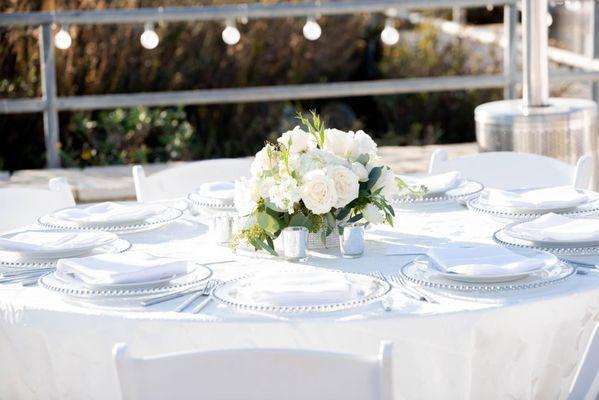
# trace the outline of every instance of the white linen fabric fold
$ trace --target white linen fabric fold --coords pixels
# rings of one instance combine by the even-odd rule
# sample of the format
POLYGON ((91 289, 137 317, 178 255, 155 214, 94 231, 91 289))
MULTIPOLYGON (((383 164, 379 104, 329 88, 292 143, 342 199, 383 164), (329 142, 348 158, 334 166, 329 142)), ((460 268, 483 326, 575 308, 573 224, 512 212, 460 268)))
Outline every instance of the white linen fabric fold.
POLYGON ((73 249, 102 246, 117 240, 118 236, 112 233, 104 232, 70 232, 48 231, 23 231, 15 234, 3 235, 0 239, 0 250, 4 251, 25 252, 67 250, 73 249))
POLYGON ((442 272, 453 273, 472 276, 497 276, 509 274, 531 272, 546 267, 558 261, 555 256, 548 254, 537 257, 531 258, 515 253, 503 247, 494 245, 480 245, 482 246, 464 247, 458 247, 432 248, 427 253, 428 257, 432 260, 437 268, 442 272))
POLYGON ((574 207, 584 203, 588 200, 588 196, 584 193, 570 186, 559 186, 546 188, 529 190, 521 192, 508 191, 495 189, 488 189, 484 195, 488 204, 499 207, 517 208, 536 209, 541 210, 574 207))
POLYGON ((324 271, 304 271, 300 272, 272 272, 256 274, 249 285, 238 291, 240 298, 256 303, 275 306, 301 306, 327 304, 345 301, 356 298, 359 294, 352 284, 342 274, 324 271))
POLYGON ((234 182, 228 181, 216 181, 214 182, 208 182, 201 185, 199 189, 198 194, 202 196, 207 197, 215 198, 223 200, 233 200, 234 196, 234 182))
POLYGON ((461 173, 458 171, 451 171, 445 173, 428 175, 420 177, 408 176, 404 176, 400 177, 410 186, 420 186, 422 185, 427 187, 429 193, 443 193, 456 187, 461 183, 462 179, 461 173))
POLYGON ((145 204, 141 203, 137 204, 124 204, 112 202, 105 202, 83 207, 73 207, 61 210, 53 214, 55 217, 72 222, 89 224, 96 223, 124 223, 144 220, 150 217, 160 214, 166 210, 167 206, 156 204, 145 204))
POLYGON ((512 236, 522 239, 544 241, 574 242, 595 241, 599 240, 599 218, 582 218, 576 219, 561 215, 550 213, 536 219, 517 224, 511 227, 507 232, 512 236))
POLYGON ((179 276, 191 271, 193 264, 187 261, 173 258, 159 257, 140 251, 130 251, 125 253, 115 254, 104 254, 88 257, 62 259, 58 261, 57 268, 59 273, 71 275, 85 283, 90 284, 102 285, 149 282, 173 276, 179 276))

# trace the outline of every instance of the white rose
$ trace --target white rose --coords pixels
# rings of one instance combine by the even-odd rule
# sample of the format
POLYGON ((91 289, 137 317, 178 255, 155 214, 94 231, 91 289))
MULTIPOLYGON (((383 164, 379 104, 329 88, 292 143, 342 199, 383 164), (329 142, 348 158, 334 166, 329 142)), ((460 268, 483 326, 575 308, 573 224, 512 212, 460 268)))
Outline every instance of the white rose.
POLYGON ((360 182, 364 182, 368 181, 368 177, 369 173, 365 166, 358 162, 353 162, 351 166, 352 171, 358 178, 360 182))
POLYGON ((271 187, 269 191, 269 198, 272 203, 280 209, 285 210, 289 213, 293 213, 295 205, 301 198, 298 186, 296 180, 292 178, 282 180, 280 184, 271 187))
POLYGON ((369 203, 365 207, 362 212, 363 215, 366 220, 373 224, 380 224, 384 222, 385 218, 381 211, 375 206, 373 204, 369 203))
POLYGON ((345 160, 327 151, 319 149, 312 149, 298 156, 300 157, 298 171, 301 176, 311 171, 319 169, 323 169, 333 165, 342 165, 346 163, 345 160))
POLYGON ((293 154, 302 152, 317 147, 313 137, 310 133, 304 131, 297 125, 293 130, 285 132, 277 140, 280 144, 284 146, 289 152, 293 154))
POLYGON ((354 157, 358 157, 363 154, 368 154, 366 155, 372 156, 376 155, 377 149, 377 145, 371 137, 363 131, 361 130, 354 133, 354 147, 352 152, 354 157))
POLYGON ((327 150, 340 157, 349 158, 352 154, 354 147, 354 132, 346 132, 336 129, 325 129, 324 133, 325 135, 324 145, 324 149, 327 150))
POLYGON ((382 188, 381 193, 387 201, 391 201, 394 197, 398 195, 399 189, 396 182, 396 178, 394 172, 388 167, 382 167, 381 174, 378 179, 375 183, 372 188, 373 191, 382 188))
POLYGON ((314 170, 305 175, 303 184, 300 190, 301 197, 306 207, 315 214, 324 214, 330 211, 332 207, 334 207, 337 202, 337 195, 334 182, 331 178, 329 178, 323 170, 314 170))
POLYGON ((255 158, 250 167, 250 171, 253 176, 257 176, 261 175, 264 171, 271 171, 277 164, 276 156, 276 152, 271 145, 265 145, 257 154, 256 152, 255 158))
POLYGON ((255 210, 259 196, 254 180, 249 180, 244 177, 235 182, 234 197, 234 203, 237 210, 241 216, 249 215, 255 210))
POLYGON ((328 168, 327 175, 333 180, 337 196, 337 202, 334 204, 337 209, 345 206, 358 197, 359 187, 358 176, 348 169, 342 166, 333 166, 328 168))

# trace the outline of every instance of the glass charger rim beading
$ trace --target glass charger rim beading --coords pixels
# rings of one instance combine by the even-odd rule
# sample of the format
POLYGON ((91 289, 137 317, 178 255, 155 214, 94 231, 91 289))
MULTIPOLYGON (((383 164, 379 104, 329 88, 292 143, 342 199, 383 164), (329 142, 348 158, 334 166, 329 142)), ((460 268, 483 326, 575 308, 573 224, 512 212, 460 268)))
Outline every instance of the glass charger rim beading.
POLYGON ((484 185, 478 181, 470 180, 464 180, 460 186, 449 190, 443 193, 434 194, 429 196, 425 195, 422 197, 414 197, 412 196, 400 197, 394 200, 392 204, 399 205, 420 204, 425 203, 429 203, 449 201, 460 200, 477 194, 484 190, 484 185), (469 185, 475 186, 466 192, 455 194, 447 194, 450 192, 460 189, 460 187, 466 186, 469 185))
POLYGON ((198 263, 194 263, 198 267, 192 272, 183 276, 175 278, 168 285, 160 286, 154 286, 146 288, 124 289, 112 290, 108 289, 78 288, 68 287, 67 282, 52 283, 51 278, 55 279, 53 271, 43 275, 39 280, 39 285, 48 290, 70 296, 89 299, 98 298, 115 298, 142 297, 147 295, 167 293, 178 290, 193 287, 208 280, 213 274, 212 269, 205 265, 198 263), (190 281, 177 283, 173 284, 172 282, 186 278, 193 278, 192 275, 198 273, 202 268, 206 273, 197 279, 191 279, 190 281))
MULTIPOLYGON (((381 279, 368 275, 359 273, 336 270, 327 270, 327 272, 342 274, 348 274, 354 276, 358 276, 363 279, 366 278, 378 283, 383 288, 380 293, 355 300, 342 301, 335 303, 316 305, 292 306, 284 306, 257 304, 244 303, 228 300, 219 295, 220 291, 224 290, 229 286, 240 281, 250 278, 259 272, 250 273, 225 282, 217 287, 212 291, 211 296, 214 300, 229 307, 241 310, 250 311, 272 312, 284 314, 311 313, 323 313, 347 310, 356 308, 382 300, 392 290, 392 286, 387 282, 381 279)), ((298 270, 290 270, 287 272, 305 272, 298 270)))
POLYGON ((193 191, 186 194, 186 200, 191 203, 194 207, 198 207, 216 209, 227 211, 232 211, 236 210, 234 203, 227 203, 220 201, 215 201, 219 199, 213 199, 206 197, 200 196, 197 192, 193 191))
POLYGON ((478 195, 469 199, 466 204, 469 209, 475 212, 496 217, 520 220, 525 220, 537 218, 549 213, 554 213, 566 216, 580 216, 591 215, 599 213, 599 198, 596 198, 575 207, 560 211, 548 209, 533 213, 534 212, 520 212, 512 210, 508 208, 494 207, 480 203, 481 197, 482 196, 478 195))
POLYGON ((166 207, 165 211, 158 215, 147 218, 143 223, 134 224, 98 225, 89 225, 81 226, 74 222, 67 221, 58 219, 49 214, 39 217, 36 221, 40 226, 51 229, 73 230, 90 231, 103 231, 117 233, 131 233, 154 229, 177 220, 183 215, 183 211, 174 207, 166 207))
POLYGON ((415 268, 420 265, 429 263, 426 259, 420 257, 412 262, 402 267, 399 272, 410 283, 427 288, 459 292, 480 293, 494 293, 533 289, 544 287, 556 284, 566 280, 576 273, 575 267, 566 262, 560 261, 548 268, 561 268, 555 273, 558 275, 543 280, 538 277, 538 273, 529 274, 527 278, 519 280, 507 282, 487 283, 472 283, 453 281, 438 275, 436 281, 427 280, 420 277, 415 277, 411 274, 407 272, 410 268, 415 268), (537 276, 537 280, 531 282, 526 279, 537 276))
POLYGON ((493 235, 494 242, 500 245, 511 248, 517 248, 530 249, 548 252, 558 255, 578 256, 591 255, 599 255, 599 245, 591 246, 573 246, 559 245, 551 246, 544 244, 535 244, 535 242, 530 241, 513 237, 504 232, 504 228, 503 228, 496 231, 493 235))

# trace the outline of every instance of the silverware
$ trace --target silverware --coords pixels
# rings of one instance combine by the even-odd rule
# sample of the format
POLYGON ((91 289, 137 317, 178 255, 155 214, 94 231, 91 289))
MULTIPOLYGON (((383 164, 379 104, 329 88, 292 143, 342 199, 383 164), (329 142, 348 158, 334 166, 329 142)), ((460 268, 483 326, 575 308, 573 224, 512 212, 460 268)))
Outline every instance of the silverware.
MULTIPOLYGON (((192 304, 198 299, 203 296, 209 296, 212 291, 219 283, 218 281, 214 280, 209 280, 206 284, 202 291, 196 293, 181 304, 174 310, 177 312, 182 312, 192 304)), ((197 305, 196 308, 192 309, 191 313, 196 313, 197 305)), ((204 300, 200 305, 205 302, 204 300)))
POLYGON ((142 301, 140 304, 145 307, 157 304, 178 298, 199 291, 203 291, 204 287, 195 288, 187 289, 178 291, 163 295, 156 296, 142 301))
POLYGON ((397 274, 392 274, 388 277, 390 281, 399 285, 405 289, 413 292, 417 296, 418 296, 425 301, 432 303, 439 303, 427 293, 411 285, 409 285, 403 277, 397 274))
POLYGON ((17 283, 24 280, 36 279, 45 274, 51 271, 47 270, 35 270, 37 271, 24 272, 11 274, 11 275, 0 278, 0 284, 7 283, 17 283))
POLYGON ((16 277, 24 275, 29 275, 38 273, 42 273, 51 271, 55 269, 55 267, 49 267, 45 268, 30 269, 22 270, 18 270, 1 272, 0 275, 0 279, 14 277, 16 277))
POLYGON ((421 296, 415 294, 408 290, 402 285, 394 284, 395 283, 389 281, 386 276, 379 271, 376 271, 369 274, 374 277, 382 280, 386 282, 392 286, 397 288, 401 290, 404 294, 412 299, 419 301, 427 301, 426 299, 421 296))

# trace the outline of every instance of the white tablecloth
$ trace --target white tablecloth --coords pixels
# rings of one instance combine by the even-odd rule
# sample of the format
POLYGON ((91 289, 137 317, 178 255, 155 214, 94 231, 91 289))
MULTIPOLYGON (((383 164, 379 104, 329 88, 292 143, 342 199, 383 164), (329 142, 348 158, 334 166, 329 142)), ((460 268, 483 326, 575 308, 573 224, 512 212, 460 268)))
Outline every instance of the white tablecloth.
MULTIPOLYGON (((587 275, 576 275, 558 286, 526 292, 508 293, 485 300, 446 299, 434 304, 408 300, 399 293, 394 294, 394 310, 387 312, 378 304, 355 310, 312 316, 283 317, 269 314, 238 312, 213 303, 200 314, 172 312, 181 299, 140 310, 110 310, 69 303, 60 296, 38 287, 26 288, 15 285, 0 286, 0 399, 119 399, 119 390, 111 355, 112 346, 118 342, 128 342, 134 355, 150 355, 164 352, 239 347, 292 347, 372 354, 377 351, 380 339, 394 342, 394 390, 397 399, 564 399, 593 326, 599 321, 599 273, 592 272, 587 275)), ((394 228, 378 228, 368 232, 366 255, 349 261, 327 254, 313 254, 306 264, 365 273, 378 270, 384 273, 396 272, 411 257, 383 255, 389 243, 491 242, 491 235, 503 223, 473 213, 457 205, 428 207, 425 212, 398 213, 394 228)), ((190 216, 158 230, 126 236, 137 248, 203 262, 236 259, 235 263, 213 265, 217 279, 225 279, 259 269, 272 268, 302 268, 302 264, 293 264, 232 255, 229 249, 210 243, 205 234, 208 227, 190 216)))

